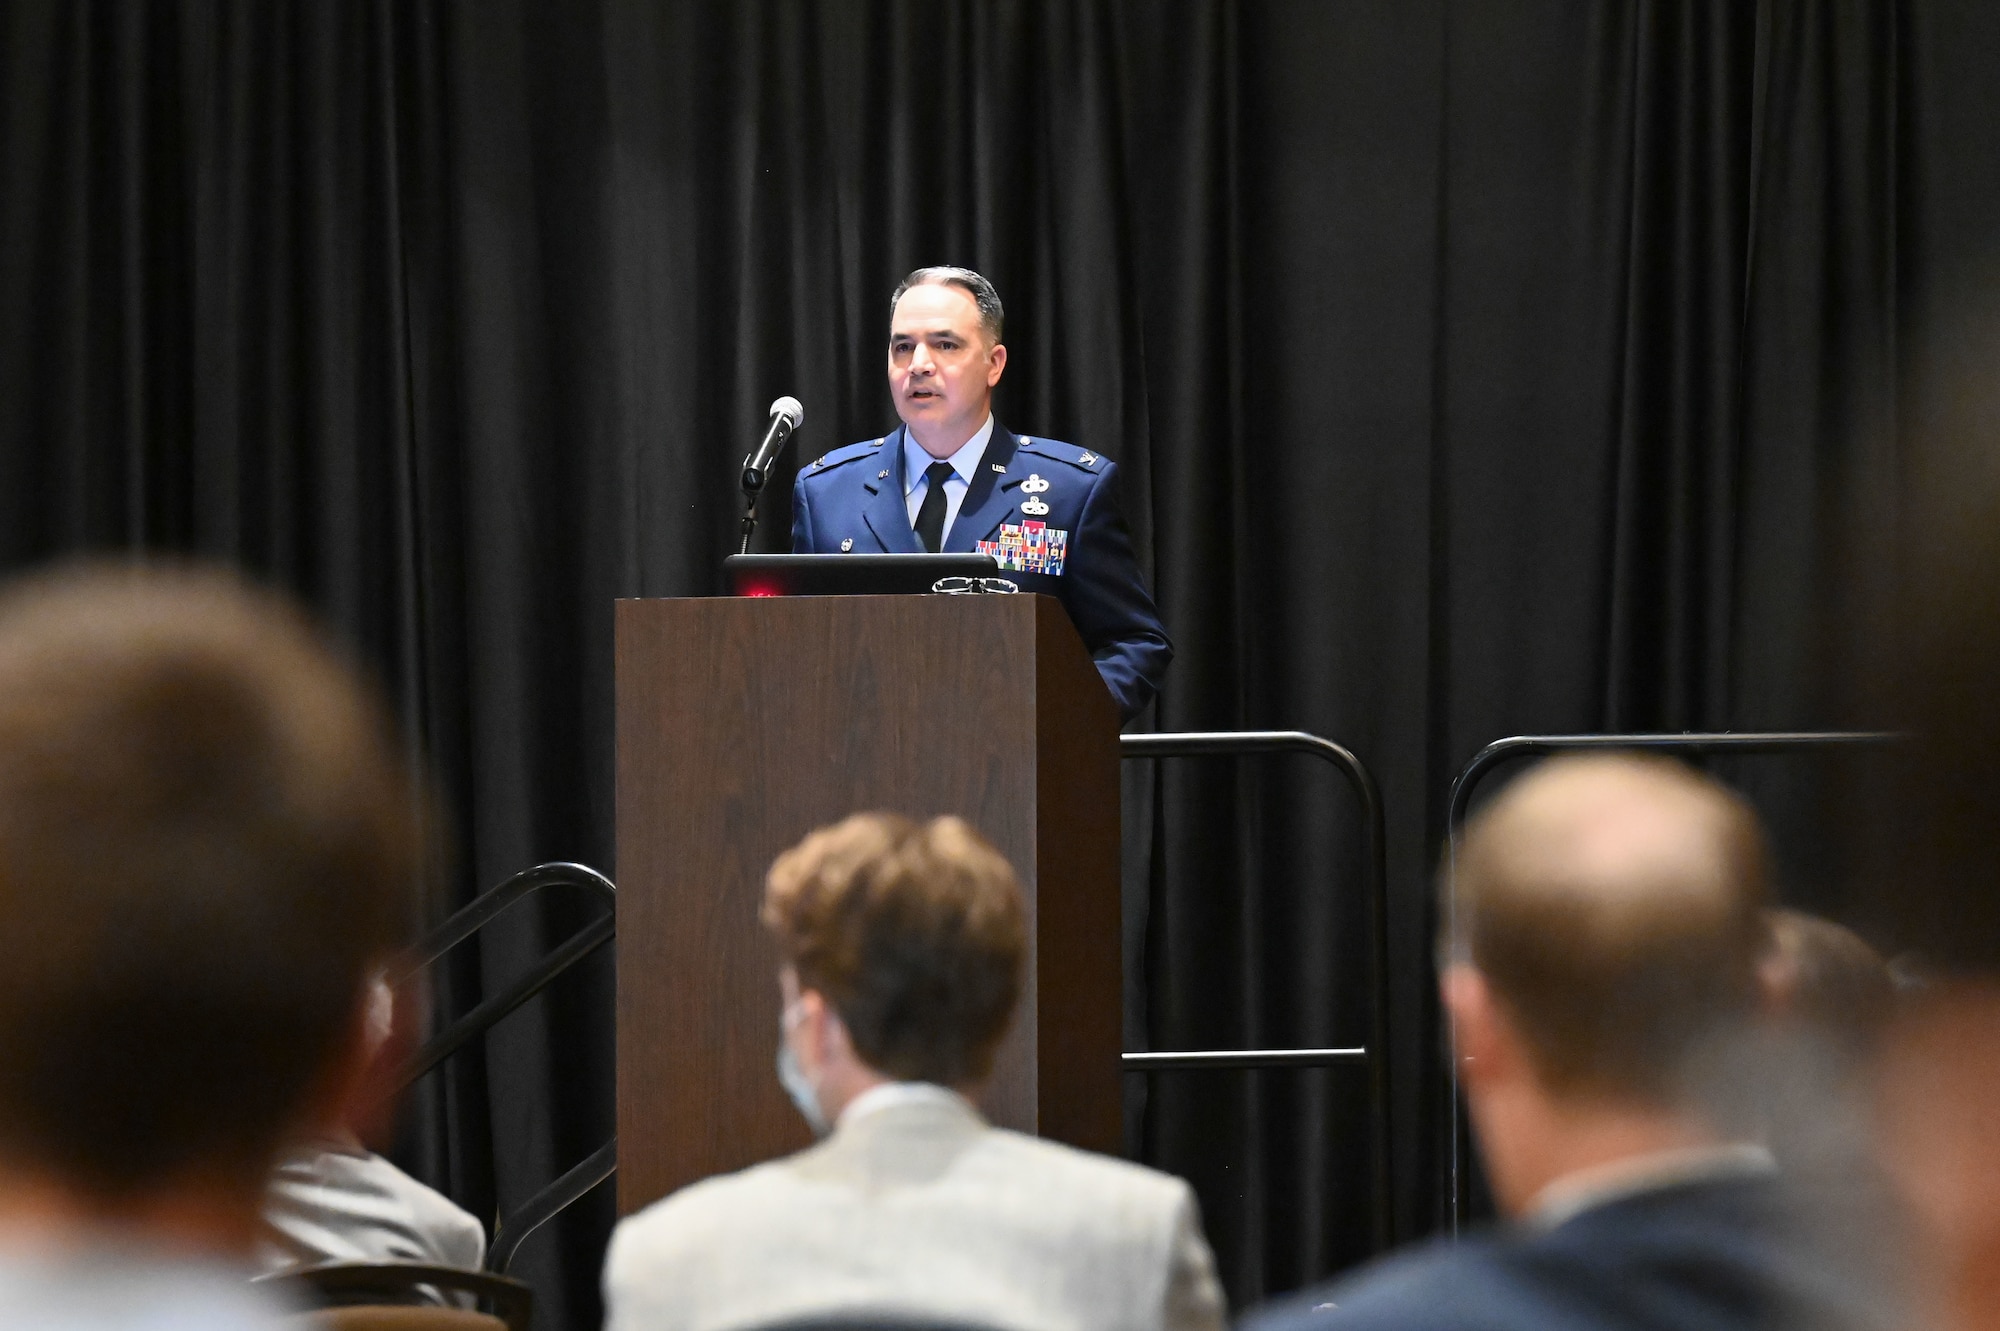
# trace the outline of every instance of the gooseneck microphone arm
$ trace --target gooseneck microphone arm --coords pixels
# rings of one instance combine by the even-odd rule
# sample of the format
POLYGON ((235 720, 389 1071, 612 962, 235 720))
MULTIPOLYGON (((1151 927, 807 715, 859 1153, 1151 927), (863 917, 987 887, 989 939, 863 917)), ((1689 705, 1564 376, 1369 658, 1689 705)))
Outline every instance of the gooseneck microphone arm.
POLYGON ((770 469, 781 453, 788 438, 803 423, 803 407, 795 397, 783 396, 771 403, 769 426, 758 448, 744 460, 740 483, 745 499, 745 511, 742 519, 740 553, 748 553, 757 518, 756 506, 770 469))

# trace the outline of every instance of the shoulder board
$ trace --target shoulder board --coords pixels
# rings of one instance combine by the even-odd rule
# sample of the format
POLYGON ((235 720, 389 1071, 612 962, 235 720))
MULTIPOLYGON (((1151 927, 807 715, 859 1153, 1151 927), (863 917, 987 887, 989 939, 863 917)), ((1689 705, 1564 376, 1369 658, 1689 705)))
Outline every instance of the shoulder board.
POLYGON ((1065 462, 1084 471, 1101 474, 1109 460, 1101 454, 1074 444, 1020 434, 1017 438, 1017 451, 1032 453, 1039 457, 1065 462))
POLYGON ((884 437, 848 445, 832 450, 801 469, 805 474, 814 474, 834 468, 856 459, 871 456, 883 446, 884 437))

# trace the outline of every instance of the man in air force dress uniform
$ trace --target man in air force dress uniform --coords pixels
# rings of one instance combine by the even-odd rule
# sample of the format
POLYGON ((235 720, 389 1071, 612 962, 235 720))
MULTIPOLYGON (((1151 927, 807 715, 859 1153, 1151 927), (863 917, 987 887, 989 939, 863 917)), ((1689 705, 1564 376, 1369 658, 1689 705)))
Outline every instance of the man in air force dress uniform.
POLYGON ((991 397, 1006 364, 1001 304, 987 279, 961 268, 925 268, 911 274, 894 295, 887 374, 902 425, 887 436, 836 449, 800 469, 793 497, 793 549, 800 553, 990 553, 999 561, 1003 576, 1026 592, 1053 595, 1063 604, 1126 720, 1135 716, 1155 694, 1173 651, 1135 561, 1131 539, 1117 501, 1117 468, 1106 457, 1081 446, 1010 432, 991 413, 991 397))

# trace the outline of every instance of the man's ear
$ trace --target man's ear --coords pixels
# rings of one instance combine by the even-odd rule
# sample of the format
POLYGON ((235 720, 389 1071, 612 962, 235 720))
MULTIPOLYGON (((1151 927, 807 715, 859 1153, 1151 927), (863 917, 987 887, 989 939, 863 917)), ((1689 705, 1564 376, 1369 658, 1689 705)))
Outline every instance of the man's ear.
POLYGON ((838 1012, 816 990, 805 990, 801 998, 806 1014, 804 1023, 814 1044, 814 1051, 822 1066, 842 1063, 852 1057, 852 1045, 848 1031, 838 1012))
POLYGON ((1460 1080, 1468 1085, 1491 1084, 1495 1079, 1511 1075, 1518 1069, 1519 1051, 1510 1021, 1483 974, 1469 964, 1452 964, 1440 978, 1441 997, 1450 1025, 1454 1057, 1458 1059, 1460 1080))
POLYGON ((996 386, 1003 373, 1007 358, 1007 352, 1004 344, 995 344, 988 353, 987 383, 989 388, 996 386))
POLYGON ((402 1070, 416 1050, 424 1020, 425 997, 420 976, 392 988, 379 977, 364 985, 325 1072, 315 1085, 315 1095, 303 1122, 308 1137, 383 1150, 393 1137, 402 1070))
POLYGON ((370 1028, 372 1051, 360 1090, 350 1109, 348 1121, 353 1133, 372 1149, 385 1152, 392 1144, 401 1101, 403 1070, 421 1047, 429 1019, 430 990, 424 974, 416 971, 392 987, 382 980, 370 1004, 379 1004, 385 991, 389 1005, 387 1029, 380 1024, 381 1008, 374 1007, 370 1028))

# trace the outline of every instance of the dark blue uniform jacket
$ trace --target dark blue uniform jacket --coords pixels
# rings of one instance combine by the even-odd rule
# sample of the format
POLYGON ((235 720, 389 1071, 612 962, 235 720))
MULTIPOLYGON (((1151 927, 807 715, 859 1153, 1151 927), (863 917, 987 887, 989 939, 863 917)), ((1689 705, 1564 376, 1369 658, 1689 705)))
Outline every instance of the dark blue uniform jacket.
MULTIPOLYGON (((1004 576, 1027 592, 1053 595, 1063 604, 1125 718, 1130 719, 1153 698, 1173 651, 1135 561, 1131 539, 1117 501, 1117 467, 1101 455, 1074 445, 1009 432, 998 420, 943 547, 945 552, 990 552, 1000 561, 1004 576)), ((800 469, 793 496, 793 550, 798 553, 919 553, 923 549, 907 515, 903 431, 901 427, 884 437, 838 448, 800 469)))

